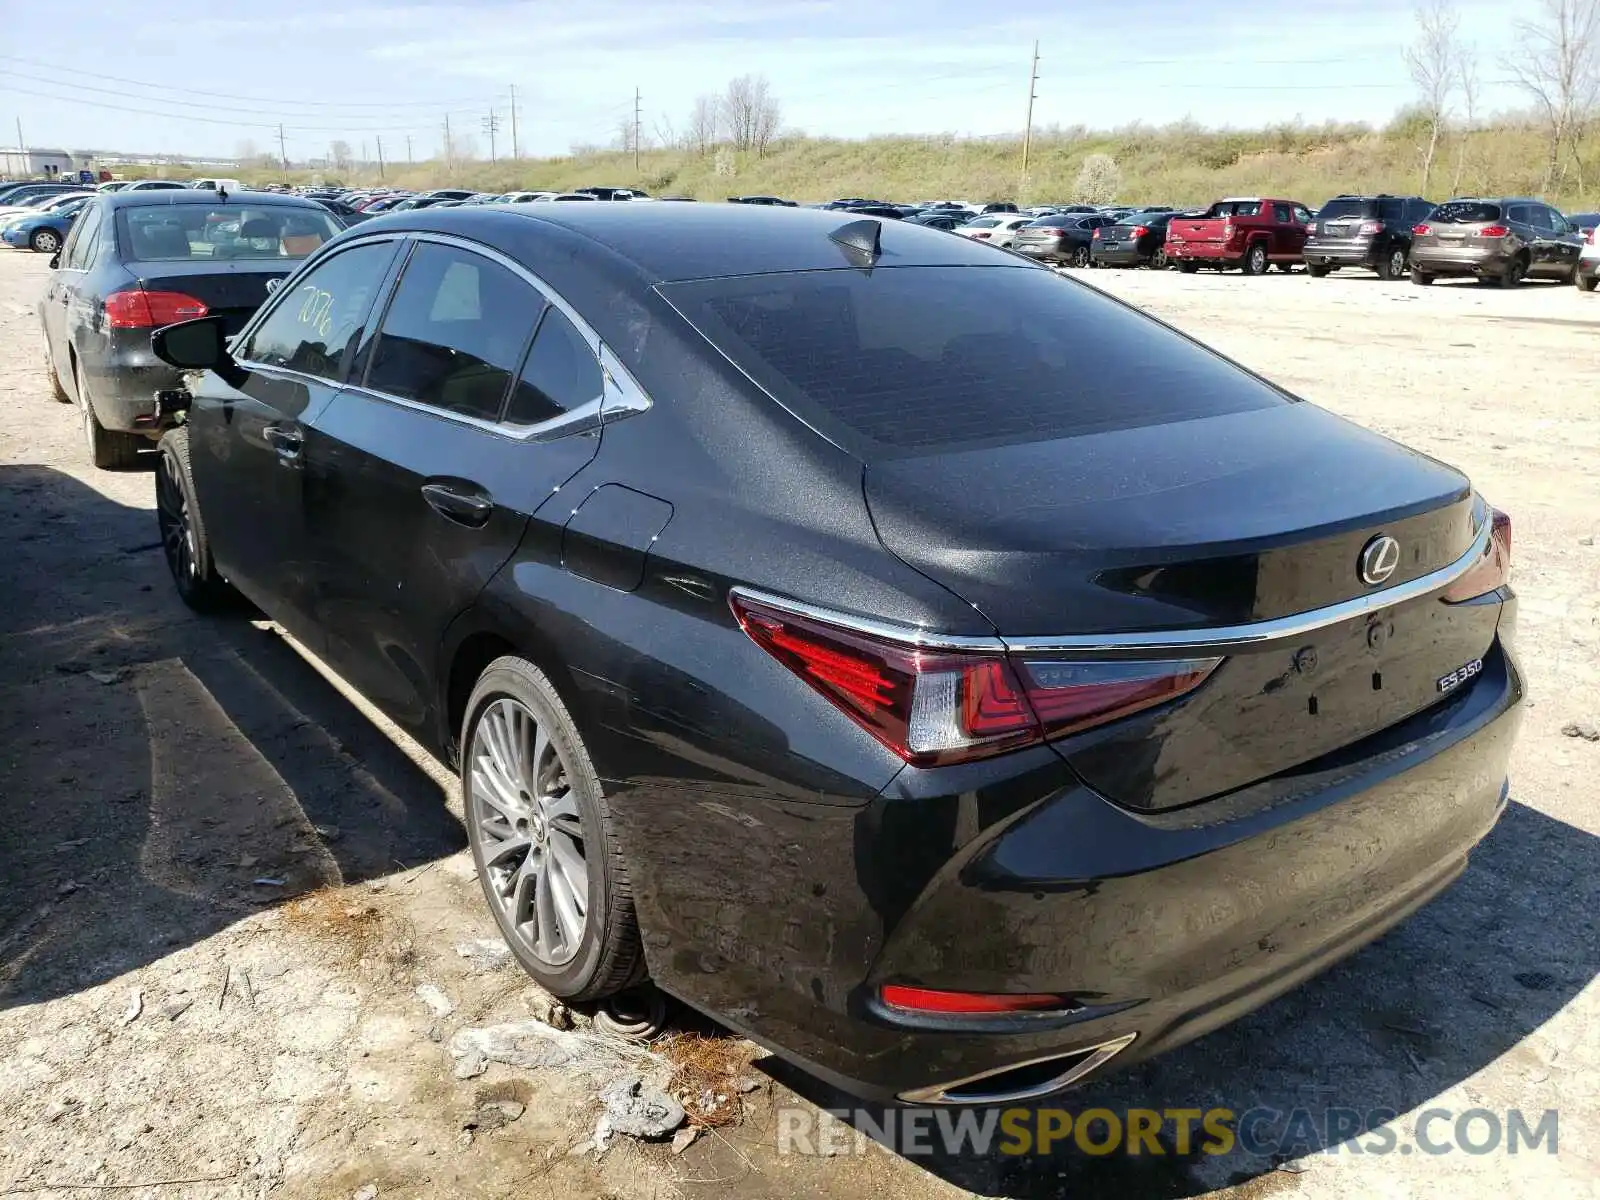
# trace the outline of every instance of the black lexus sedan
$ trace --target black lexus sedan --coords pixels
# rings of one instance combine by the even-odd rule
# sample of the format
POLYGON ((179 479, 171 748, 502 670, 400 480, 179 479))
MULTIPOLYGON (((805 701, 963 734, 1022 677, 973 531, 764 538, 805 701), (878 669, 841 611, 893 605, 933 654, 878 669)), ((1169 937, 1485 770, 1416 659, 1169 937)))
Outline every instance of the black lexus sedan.
POLYGON ((171 421, 160 412, 156 394, 178 386, 181 375, 151 354, 151 330, 187 318, 212 314, 230 334, 240 328, 267 295, 270 286, 344 227, 318 202, 287 195, 175 189, 126 191, 97 195, 81 210, 65 243, 51 261, 51 275, 37 310, 44 335, 46 372, 55 398, 80 408, 87 450, 96 468, 133 467, 171 421))
POLYGON ((242 592, 462 775, 466 828, 489 908, 523 967, 559 997, 600 998, 646 979, 859 1095, 970 1103, 1038 1096, 1190 1039, 1274 997, 1376 936, 1446 888, 1501 812, 1523 686, 1511 653, 1510 526, 1456 470, 1299 400, 1134 309, 1025 260, 931 230, 834 211, 732 205, 523 205, 398 213, 351 229, 297 270, 228 347, 225 323, 203 318, 155 334, 157 353, 198 375, 184 425, 166 435, 156 481, 160 532, 181 596, 208 610, 242 592))

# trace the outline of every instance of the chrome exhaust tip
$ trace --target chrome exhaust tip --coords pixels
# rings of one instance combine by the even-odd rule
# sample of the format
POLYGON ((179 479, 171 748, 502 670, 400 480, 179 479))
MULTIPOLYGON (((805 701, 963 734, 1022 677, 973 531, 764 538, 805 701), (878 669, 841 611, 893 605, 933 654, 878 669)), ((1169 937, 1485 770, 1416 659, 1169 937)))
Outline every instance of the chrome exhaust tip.
POLYGON ((1025 1061, 933 1086, 909 1090, 898 1095, 901 1101, 912 1104, 986 1106, 1035 1100, 1069 1088, 1099 1069, 1133 1042, 1138 1034, 1130 1033, 1086 1048, 1025 1061))

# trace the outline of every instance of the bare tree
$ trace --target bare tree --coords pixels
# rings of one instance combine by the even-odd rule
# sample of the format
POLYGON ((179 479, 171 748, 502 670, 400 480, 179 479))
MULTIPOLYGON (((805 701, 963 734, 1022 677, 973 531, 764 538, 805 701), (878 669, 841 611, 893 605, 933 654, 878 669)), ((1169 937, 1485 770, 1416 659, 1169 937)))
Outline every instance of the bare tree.
POLYGON ((348 170, 352 161, 352 152, 350 144, 343 140, 333 140, 329 146, 330 157, 336 170, 343 172, 348 170))
POLYGON ((696 98, 690 117, 686 138, 690 149, 703 156, 709 153, 717 142, 720 131, 720 100, 716 95, 704 94, 696 98))
POLYGON ((1451 190, 1453 195, 1461 195, 1463 174, 1468 164, 1469 144, 1476 124, 1480 84, 1476 51, 1469 44, 1459 47, 1457 63, 1457 77, 1462 97, 1464 116, 1457 144, 1457 158, 1451 190))
POLYGON ((1544 188, 1549 189, 1555 181, 1563 147, 1569 149, 1579 173, 1578 188, 1583 190, 1582 167, 1579 151, 1584 125, 1592 113, 1600 90, 1600 0, 1537 0, 1538 17, 1516 21, 1517 51, 1504 62, 1516 84, 1530 96, 1545 124, 1548 142, 1544 188))
POLYGON ((681 147, 682 142, 670 117, 663 112, 653 122, 652 128, 654 143, 662 147, 673 148, 681 147))
POLYGON ((1421 192, 1427 194, 1440 140, 1448 119, 1450 102, 1458 82, 1459 38, 1459 17, 1450 0, 1422 0, 1415 13, 1418 30, 1418 40, 1403 51, 1405 64, 1421 95, 1421 109, 1427 121, 1427 138, 1423 151, 1421 192))
POLYGON ((736 149, 763 155, 778 130, 781 112, 778 102, 770 93, 770 85, 764 75, 746 75, 730 81, 722 100, 721 115, 724 129, 736 149))

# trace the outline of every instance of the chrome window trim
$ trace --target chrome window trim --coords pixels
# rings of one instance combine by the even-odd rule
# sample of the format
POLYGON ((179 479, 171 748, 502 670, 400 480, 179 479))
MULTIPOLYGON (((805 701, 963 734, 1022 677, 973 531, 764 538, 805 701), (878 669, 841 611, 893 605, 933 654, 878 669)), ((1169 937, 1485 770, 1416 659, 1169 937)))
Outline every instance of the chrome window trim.
POLYGON ((1006 650, 1033 653, 1093 653, 1190 651, 1246 648, 1282 639, 1297 638, 1332 625, 1413 600, 1443 589, 1474 567, 1488 550, 1493 522, 1484 519, 1469 550, 1448 565, 1409 581, 1306 612, 1251 623, 1207 628, 1013 638, 944 634, 931 630, 844 613, 741 586, 732 587, 731 592, 766 605, 883 639, 931 649, 1001 652, 1006 650))
MULTIPOLYGON (((602 373, 602 393, 564 414, 534 425, 522 426, 469 416, 373 388, 357 381, 340 382, 246 359, 237 360, 239 366, 341 388, 418 412, 460 423, 510 440, 543 443, 592 431, 604 424, 650 410, 653 401, 590 324, 543 279, 498 250, 464 237, 432 231, 390 230, 341 242, 337 252, 311 257, 284 279, 272 298, 275 303, 263 307, 236 337, 242 344, 294 290, 291 286, 301 272, 346 250, 383 241, 433 242, 482 256, 512 272, 570 320, 597 359, 602 373)), ((386 306, 400 282, 399 278, 383 299, 386 306)))

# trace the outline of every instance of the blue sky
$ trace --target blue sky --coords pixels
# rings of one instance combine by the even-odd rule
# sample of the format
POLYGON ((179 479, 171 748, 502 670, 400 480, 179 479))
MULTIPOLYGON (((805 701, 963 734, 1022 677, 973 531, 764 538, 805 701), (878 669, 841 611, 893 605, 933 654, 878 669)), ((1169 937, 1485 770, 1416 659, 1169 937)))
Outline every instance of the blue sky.
MULTIPOLYGON (((324 154, 334 138, 403 158, 407 134, 418 159, 437 151, 444 113, 488 155, 482 119, 494 107, 506 124, 498 140, 502 154, 509 144, 508 88, 517 86, 522 153, 553 154, 613 139, 641 89, 646 134, 665 120, 682 130, 694 98, 745 72, 765 73, 784 108, 784 127, 847 138, 879 133, 995 134, 1021 130, 1032 41, 1042 43, 1035 125, 1161 123, 1190 117, 1202 124, 1244 126, 1298 118, 1384 121, 1414 94, 1400 55, 1413 27, 1401 0, 1345 0, 1327 5, 1284 0, 1117 0, 1099 5, 1050 3, 982 4, 964 0, 617 0, 577 5, 546 0, 352 0, 336 8, 301 0, 271 0, 235 7, 196 0, 96 0, 93 19, 61 24, 59 6, 12 5, 0 51, 0 145, 14 142, 17 118, 30 145, 232 155, 246 142, 274 149, 281 120, 292 159, 324 154)), ((1500 81, 1507 11, 1501 0, 1457 0, 1464 36, 1480 46, 1484 111, 1516 107, 1521 99, 1500 81)))

